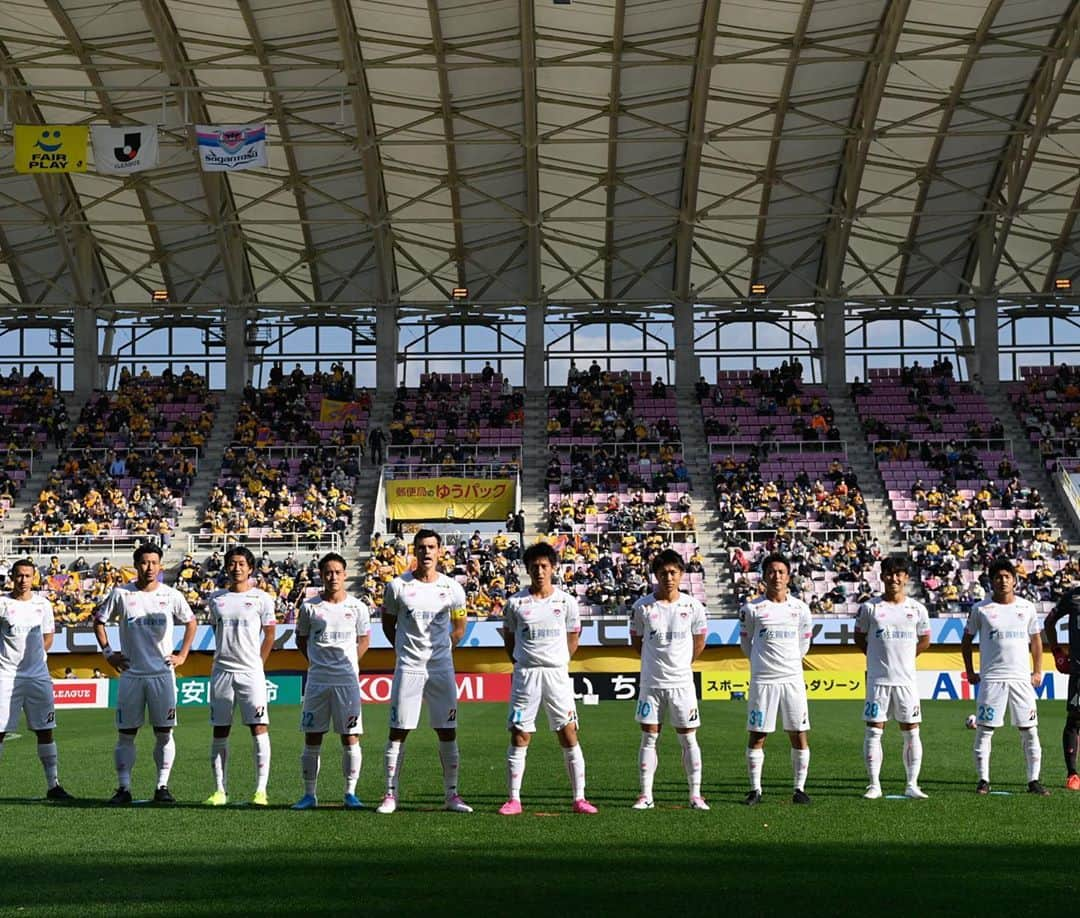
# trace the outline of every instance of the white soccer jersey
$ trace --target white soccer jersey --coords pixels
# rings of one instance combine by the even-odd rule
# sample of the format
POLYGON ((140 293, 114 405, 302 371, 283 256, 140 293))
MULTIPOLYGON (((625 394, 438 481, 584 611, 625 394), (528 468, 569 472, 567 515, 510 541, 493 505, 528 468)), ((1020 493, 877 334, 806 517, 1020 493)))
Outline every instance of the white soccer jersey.
POLYGON ((920 637, 930 633, 929 615, 924 605, 914 599, 906 598, 900 603, 890 603, 880 596, 860 605, 855 622, 855 630, 866 635, 867 645, 867 676, 869 683, 877 685, 910 685, 916 682, 916 647, 920 637))
POLYGON ((466 599, 463 587, 455 580, 441 573, 431 584, 417 580, 411 571, 390 581, 384 591, 383 614, 397 618, 395 649, 398 669, 421 672, 431 669, 453 667, 451 640, 451 613, 465 609, 466 599))
POLYGON ((370 615, 367 607, 360 599, 350 596, 340 603, 331 603, 320 595, 302 602, 297 621, 297 635, 308 637, 308 678, 310 682, 321 685, 356 684, 359 675, 357 647, 358 638, 370 633, 370 615))
POLYGON ((222 672, 243 672, 260 671, 264 668, 260 652, 263 639, 263 627, 276 624, 274 601, 270 595, 257 587, 240 592, 221 590, 213 592, 208 601, 209 620, 215 635, 214 670, 222 672))
POLYGON ((763 597, 747 602, 740 610, 740 642, 749 653, 751 674, 751 680, 763 683, 802 681, 802 658, 808 649, 812 635, 812 620, 809 607, 799 599, 789 596, 784 602, 775 602, 763 597))
POLYGON ((630 632, 642 638, 641 671, 642 689, 694 687, 692 669, 694 637, 707 632, 706 609, 699 601, 682 592, 673 602, 660 601, 652 592, 639 598, 632 606, 630 632))
POLYGON ((972 607, 966 627, 967 634, 978 635, 980 655, 980 678, 986 680, 1028 680, 1031 674, 1030 637, 1041 630, 1035 607, 1030 601, 1018 597, 1010 604, 996 603, 990 598, 976 604, 972 607))
POLYGON ((566 667, 570 659, 567 638, 568 633, 576 633, 581 631, 579 608, 576 599, 560 589, 555 589, 547 598, 540 598, 523 589, 509 598, 504 608, 505 629, 515 636, 514 659, 517 667, 566 667))
POLYGON ((154 676, 173 672, 164 659, 174 651, 173 622, 185 623, 193 619, 193 613, 183 595, 173 588, 159 583, 154 590, 141 590, 132 582, 114 588, 94 612, 95 622, 106 623, 114 617, 118 618, 121 651, 131 664, 125 674, 136 676, 154 676))
POLYGON ((0 678, 14 678, 31 680, 50 679, 44 642, 44 635, 54 633, 55 627, 53 608, 47 598, 39 594, 34 594, 30 600, 16 600, 8 596, 0 596, 0 678))

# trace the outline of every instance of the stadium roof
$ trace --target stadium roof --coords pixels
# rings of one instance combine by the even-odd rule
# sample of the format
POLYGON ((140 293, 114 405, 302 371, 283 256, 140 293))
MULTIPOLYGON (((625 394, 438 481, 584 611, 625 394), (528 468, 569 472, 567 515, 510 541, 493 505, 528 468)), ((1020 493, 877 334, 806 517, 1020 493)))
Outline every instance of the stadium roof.
POLYGON ((981 292, 1040 293, 1080 271, 1080 70, 1072 67, 1080 41, 1078 0, 234 0, 6 0, 0 6, 0 302, 36 304, 148 304, 151 290, 166 289, 173 304, 445 304, 457 285, 481 305, 532 302, 631 304, 726 301, 763 282, 771 296, 804 300, 862 297, 962 298, 981 292), (12 172, 11 122, 159 123, 162 165, 138 176, 24 176, 12 172), (266 122, 270 136, 270 168, 222 175, 199 170, 193 123, 266 122))

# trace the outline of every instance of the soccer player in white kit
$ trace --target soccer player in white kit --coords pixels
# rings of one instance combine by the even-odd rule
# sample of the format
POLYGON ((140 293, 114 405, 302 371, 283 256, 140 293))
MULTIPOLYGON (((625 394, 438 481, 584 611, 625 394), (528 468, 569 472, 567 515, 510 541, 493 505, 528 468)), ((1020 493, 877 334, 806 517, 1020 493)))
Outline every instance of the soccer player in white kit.
POLYGON ((443 772, 445 810, 467 814, 472 811, 458 793, 459 752, 456 735, 457 697, 452 648, 464 635, 466 620, 466 600, 463 588, 457 581, 438 572, 438 563, 442 548, 439 533, 423 528, 414 534, 413 547, 417 568, 393 579, 385 588, 381 621, 384 633, 395 650, 396 660, 390 703, 389 737, 384 756, 386 792, 376 812, 383 814, 395 813, 407 735, 418 726, 422 702, 428 702, 429 722, 439 738, 439 756, 443 772))
POLYGON ((552 585, 559 558, 551 544, 540 542, 525 551, 523 560, 530 577, 530 585, 509 598, 504 608, 503 640, 508 654, 514 663, 508 726, 511 736, 507 756, 507 778, 509 798, 498 811, 502 815, 522 814, 520 795, 529 743, 536 728, 536 716, 543 706, 550 728, 557 733, 570 779, 574 813, 594 815, 598 810, 585 797, 585 760, 578 741, 577 716, 573 687, 567 667, 578 646, 581 625, 577 599, 552 585))
POLYGON ((750 807, 759 804, 762 798, 761 776, 763 768, 765 739, 774 731, 778 712, 790 742, 794 789, 792 801, 797 804, 810 804, 810 798, 804 790, 810 757, 807 735, 810 726, 802 659, 809 650, 812 636, 812 621, 809 607, 802 601, 789 595, 790 564, 785 556, 773 553, 765 558, 761 566, 767 594, 744 604, 740 610, 740 647, 750 660, 751 679, 748 703, 748 746, 746 755, 751 788, 742 802, 750 807))
POLYGON ((47 664, 47 654, 53 642, 55 628, 53 607, 45 596, 31 592, 36 570, 30 560, 17 560, 11 568, 12 590, 0 599, 0 756, 2 758, 6 733, 17 729, 21 712, 25 711, 27 725, 37 735, 37 753, 45 774, 47 786, 46 798, 55 801, 70 801, 74 799, 59 783, 57 749, 53 735, 55 716, 52 679, 47 664))
POLYGON ((223 565, 229 581, 228 589, 215 591, 208 599, 209 622, 215 633, 215 652, 210 685, 211 722, 213 730, 210 758, 215 788, 205 805, 220 806, 228 803, 227 784, 230 733, 235 707, 240 708, 242 722, 249 727, 252 734, 256 787, 250 803, 254 806, 268 806, 266 791, 271 757, 268 705, 264 665, 273 647, 276 629, 274 600, 268 593, 253 586, 251 576, 255 568, 255 558, 249 548, 237 546, 226 552, 223 565))
POLYGON ((323 587, 319 596, 301 603, 296 630, 298 647, 309 663, 301 719, 301 728, 305 733, 305 746, 300 760, 305 794, 291 807, 299 811, 317 807, 317 785, 321 762, 321 746, 324 734, 332 727, 341 736, 344 789, 343 805, 347 809, 360 809, 363 805, 355 794, 362 764, 360 738, 363 732, 358 663, 370 645, 370 612, 360 599, 347 595, 345 588, 346 564, 342 555, 331 552, 320 558, 319 569, 323 587))
POLYGON ((682 761, 688 784, 690 809, 709 810, 701 794, 702 758, 696 735, 700 722, 699 704, 694 685, 692 665, 704 650, 707 633, 706 609, 700 602, 679 590, 685 567, 684 559, 675 550, 667 549, 657 554, 651 565, 656 584, 652 592, 639 598, 632 607, 630 627, 631 644, 641 657, 641 678, 636 717, 642 731, 639 753, 640 794, 632 808, 639 810, 654 809, 653 784, 658 761, 657 745, 664 720, 674 725, 682 751, 682 761))
POLYGON ((903 758, 906 774, 905 796, 914 799, 927 798, 918 783, 923 753, 920 734, 921 706, 916 681, 916 657, 928 648, 930 641, 929 617, 925 606, 906 595, 909 572, 907 558, 892 556, 882 560, 880 569, 884 593, 859 606, 855 626, 855 644, 867 657, 867 691, 864 712, 865 727, 864 752, 869 782, 864 798, 881 799, 880 774, 883 756, 881 740, 886 721, 891 717, 897 719, 903 739, 903 758))
POLYGON ((1005 708, 1009 709, 1011 722, 1019 729, 1026 766, 1029 793, 1049 797, 1049 793, 1040 782, 1041 756, 1035 688, 1042 683, 1042 651, 1041 628, 1035 607, 1031 602, 1015 595, 1016 573, 1011 561, 1000 559, 989 565, 992 596, 972 606, 961 645, 968 683, 978 687, 974 757, 978 778, 976 793, 983 795, 990 793, 990 762, 993 730, 1004 725, 1005 708), (973 643, 976 633, 979 637, 980 673, 975 673, 973 663, 973 643), (1032 666, 1029 670, 1029 651, 1032 666))
POLYGON ((94 612, 94 632, 105 660, 120 674, 117 690, 116 722, 118 735, 114 758, 119 787, 108 803, 119 806, 132 804, 131 775, 136 759, 136 735, 148 710, 155 737, 154 761, 158 769, 154 803, 169 804, 176 802, 167 787, 175 756, 175 745, 171 731, 176 723, 177 694, 175 669, 186 661, 198 627, 191 609, 181 593, 159 581, 162 568, 162 550, 154 543, 144 543, 134 551, 135 581, 114 588, 94 612), (109 644, 106 625, 114 616, 118 618, 120 649, 115 651, 109 644), (173 620, 184 624, 185 630, 180 649, 174 653, 173 620))

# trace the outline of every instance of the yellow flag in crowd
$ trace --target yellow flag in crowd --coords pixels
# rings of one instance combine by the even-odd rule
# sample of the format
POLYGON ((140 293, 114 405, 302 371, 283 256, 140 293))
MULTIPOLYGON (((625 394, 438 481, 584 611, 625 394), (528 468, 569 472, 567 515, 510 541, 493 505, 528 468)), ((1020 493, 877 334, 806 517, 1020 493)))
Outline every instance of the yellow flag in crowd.
POLYGON ((84 125, 18 125, 14 125, 14 167, 17 172, 32 174, 87 172, 88 127, 84 125))

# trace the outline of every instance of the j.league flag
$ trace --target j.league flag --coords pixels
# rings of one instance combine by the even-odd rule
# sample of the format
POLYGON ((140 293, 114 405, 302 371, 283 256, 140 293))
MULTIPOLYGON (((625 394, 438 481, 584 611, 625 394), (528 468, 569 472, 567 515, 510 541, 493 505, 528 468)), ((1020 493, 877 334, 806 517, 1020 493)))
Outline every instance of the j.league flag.
POLYGON ((96 172, 108 174, 130 174, 154 168, 158 161, 158 135, 156 127, 149 125, 131 125, 120 127, 113 127, 105 125, 92 125, 91 132, 96 172))
POLYGON ((14 167, 17 172, 35 174, 87 172, 88 127, 84 125, 31 125, 15 124, 14 129, 14 167))

